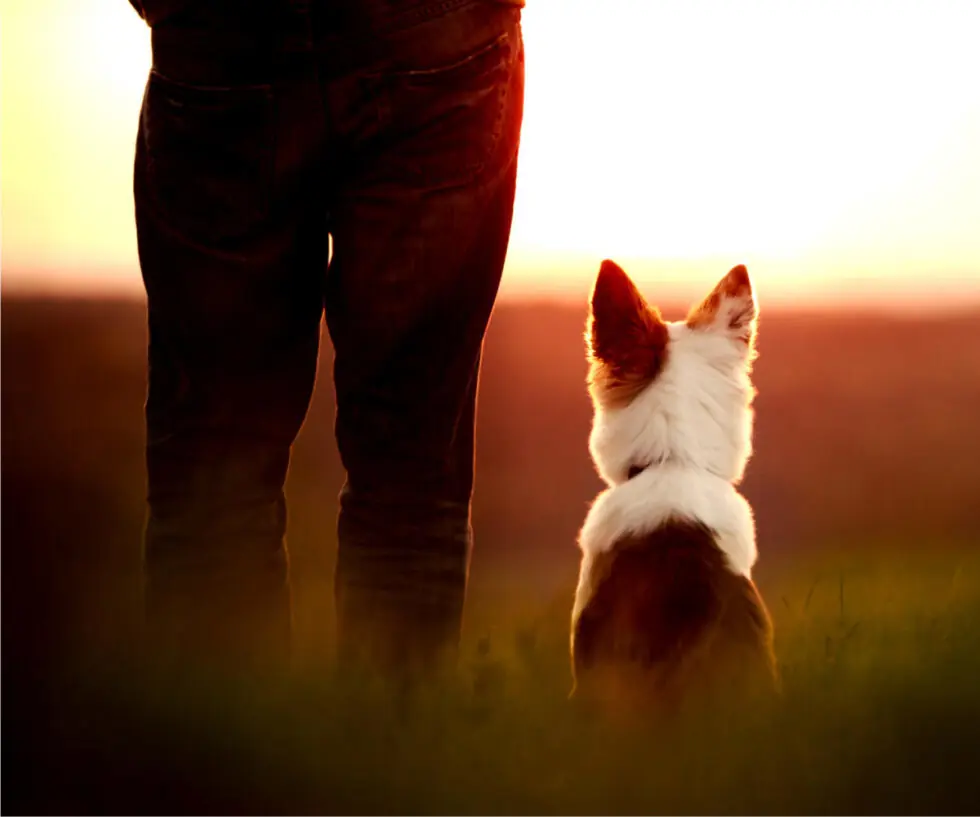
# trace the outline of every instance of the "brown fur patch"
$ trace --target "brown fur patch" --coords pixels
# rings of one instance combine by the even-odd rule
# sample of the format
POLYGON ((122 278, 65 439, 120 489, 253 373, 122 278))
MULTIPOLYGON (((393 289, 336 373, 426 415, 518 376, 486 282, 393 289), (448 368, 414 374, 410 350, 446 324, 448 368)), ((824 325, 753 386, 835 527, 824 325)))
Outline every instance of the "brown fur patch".
POLYGON ((740 687, 747 692, 773 690, 777 685, 771 621, 763 601, 751 580, 730 571, 711 531, 698 523, 675 521, 645 536, 620 541, 611 552, 596 557, 588 582, 592 595, 573 624, 572 647, 576 693, 631 707, 642 704, 669 711, 696 697, 732 696, 740 687))
POLYGON ((745 306, 729 317, 728 329, 741 329, 745 331, 737 337, 748 343, 752 340, 752 323, 756 316, 756 307, 751 294, 752 289, 746 266, 738 265, 731 270, 715 287, 709 295, 698 305, 692 308, 686 319, 686 324, 692 328, 705 328, 715 324, 719 308, 723 299, 745 298, 745 306))
POLYGON ((657 376, 667 361, 668 330, 657 309, 648 304, 625 272, 613 261, 603 261, 593 292, 586 333, 590 360, 589 385, 594 398, 604 406, 626 405, 657 376))

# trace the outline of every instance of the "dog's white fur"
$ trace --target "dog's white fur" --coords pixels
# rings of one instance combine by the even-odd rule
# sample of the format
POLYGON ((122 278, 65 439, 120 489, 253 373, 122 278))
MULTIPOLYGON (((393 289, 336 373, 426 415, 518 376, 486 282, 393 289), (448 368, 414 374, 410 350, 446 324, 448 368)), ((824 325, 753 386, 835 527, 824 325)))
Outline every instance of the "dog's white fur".
POLYGON ((583 556, 573 615, 577 615, 588 600, 592 559, 624 538, 653 531, 671 518, 700 522, 713 529, 731 570, 749 578, 757 556, 754 522, 750 506, 734 487, 741 479, 751 453, 754 390, 749 379, 756 312, 752 288, 721 296, 712 322, 694 327, 684 322, 669 323, 666 363, 656 378, 626 406, 606 406, 594 392, 595 414, 589 447, 599 473, 610 488, 599 495, 590 510, 578 539, 583 556), (648 468, 630 480, 626 477, 632 465, 648 468))

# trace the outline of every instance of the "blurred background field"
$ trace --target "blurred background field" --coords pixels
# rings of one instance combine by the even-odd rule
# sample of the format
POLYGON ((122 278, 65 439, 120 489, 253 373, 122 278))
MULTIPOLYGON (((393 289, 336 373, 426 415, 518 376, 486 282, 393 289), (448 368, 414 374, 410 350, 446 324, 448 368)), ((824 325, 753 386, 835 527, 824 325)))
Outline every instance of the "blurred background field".
POLYGON ((213 696, 205 683, 164 703, 127 673, 139 633, 145 313, 139 300, 4 296, 2 305, 3 805, 5 812, 156 812, 645 813, 948 813, 980 810, 980 681, 980 312, 910 315, 764 310, 756 372, 756 449, 743 489, 756 508, 761 556, 755 575, 773 613, 786 687, 783 702, 765 711, 733 712, 673 734, 641 727, 620 732, 568 707, 567 623, 577 565, 576 532, 599 486, 586 449, 591 408, 584 390, 583 309, 555 303, 502 303, 488 335, 479 414, 474 554, 460 677, 397 711, 385 690, 351 689, 331 676, 334 516, 342 475, 332 437, 330 351, 326 337, 315 399, 297 444, 288 485, 298 676, 293 682, 213 696))

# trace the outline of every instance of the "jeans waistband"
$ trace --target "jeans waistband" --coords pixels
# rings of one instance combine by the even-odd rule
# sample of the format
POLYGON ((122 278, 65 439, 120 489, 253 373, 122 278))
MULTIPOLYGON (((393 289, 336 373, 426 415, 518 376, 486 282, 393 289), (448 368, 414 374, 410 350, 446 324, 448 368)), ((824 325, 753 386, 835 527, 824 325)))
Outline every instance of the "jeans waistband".
MULTIPOLYGON (((185 11, 152 27, 153 69, 172 80, 194 82, 208 77, 208 84, 225 85, 264 84, 298 66, 308 65, 314 55, 346 71, 366 70, 383 57, 393 39, 412 35, 412 30, 426 28, 441 18, 474 17, 476 21, 499 14, 519 14, 524 0, 318 0, 272 0, 238 5, 239 0, 192 0, 185 11)), ((464 24, 461 19, 453 28, 464 24)), ((466 27, 480 23, 468 22, 466 27)))

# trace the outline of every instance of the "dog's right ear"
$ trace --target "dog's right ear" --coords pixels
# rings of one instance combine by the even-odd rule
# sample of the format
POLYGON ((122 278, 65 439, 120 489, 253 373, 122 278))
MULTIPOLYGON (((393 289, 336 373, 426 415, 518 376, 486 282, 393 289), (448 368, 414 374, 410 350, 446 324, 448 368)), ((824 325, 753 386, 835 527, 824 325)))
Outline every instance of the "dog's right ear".
POLYGON ((648 304, 624 270, 611 260, 604 260, 601 265, 592 295, 587 332, 588 349, 590 360, 608 367, 614 376, 630 380, 655 378, 664 362, 668 337, 667 327, 658 310, 648 304))
POLYGON ((702 302, 691 310, 686 320, 688 326, 694 330, 718 332, 742 343, 751 351, 755 338, 758 310, 751 281, 745 265, 734 266, 702 302))

